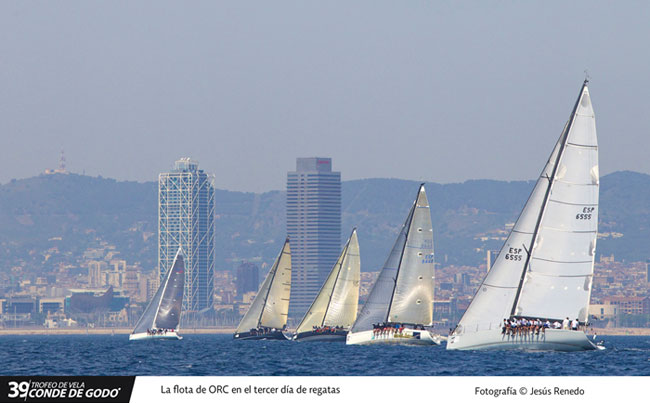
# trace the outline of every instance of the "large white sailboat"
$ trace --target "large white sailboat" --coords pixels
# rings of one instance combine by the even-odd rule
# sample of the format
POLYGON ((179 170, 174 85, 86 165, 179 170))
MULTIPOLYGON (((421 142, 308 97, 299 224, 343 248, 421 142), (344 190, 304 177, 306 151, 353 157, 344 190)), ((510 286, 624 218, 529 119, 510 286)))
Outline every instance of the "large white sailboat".
POLYGON ((300 323, 292 340, 301 341, 345 341, 349 329, 357 317, 360 279, 360 255, 356 227, 352 232, 339 258, 335 264, 317 296, 300 323))
POLYGON ((416 199, 398 236, 394 246, 370 293, 366 302, 347 336, 346 344, 367 344, 384 343, 407 344, 440 344, 440 337, 431 333, 425 326, 431 326, 433 315, 434 273, 433 235, 429 205, 423 183, 419 188, 416 199))
POLYGON ((589 340, 583 331, 557 326, 544 327, 520 325, 513 330, 506 323, 537 321, 558 325, 563 322, 574 321, 582 326, 587 324, 597 235, 599 186, 598 153, 594 112, 585 80, 569 119, 512 231, 459 323, 448 339, 447 349, 518 349, 567 351, 588 350, 599 348, 589 340))
POLYGON ((242 319, 233 337, 237 340, 252 339, 274 339, 287 340, 283 333, 286 328, 291 282, 291 256, 289 238, 287 238, 280 253, 266 277, 249 309, 242 319))
POLYGON ((159 288, 139 319, 132 333, 128 340, 163 339, 183 339, 178 333, 181 314, 185 280, 185 274, 183 258, 180 247, 171 266, 165 275, 159 288))

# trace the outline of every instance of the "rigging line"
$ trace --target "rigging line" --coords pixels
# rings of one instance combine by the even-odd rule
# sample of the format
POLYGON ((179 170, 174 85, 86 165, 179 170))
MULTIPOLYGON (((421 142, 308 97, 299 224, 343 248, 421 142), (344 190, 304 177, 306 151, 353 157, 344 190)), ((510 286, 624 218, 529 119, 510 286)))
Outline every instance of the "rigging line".
POLYGON ((518 288, 516 293, 511 311, 511 315, 515 315, 516 310, 521 294, 526 273, 530 260, 535 242, 538 235, 539 228, 546 208, 554 180, 556 176, 559 165, 562 158, 563 152, 566 146, 572 126, 575 121, 576 115, 581 98, 582 100, 587 83, 586 79, 581 89, 580 94, 577 99, 572 112, 569 124, 567 125, 563 134, 564 139, 562 140, 549 181, 533 234, 530 245, 531 254, 528 254, 522 270, 518 288))

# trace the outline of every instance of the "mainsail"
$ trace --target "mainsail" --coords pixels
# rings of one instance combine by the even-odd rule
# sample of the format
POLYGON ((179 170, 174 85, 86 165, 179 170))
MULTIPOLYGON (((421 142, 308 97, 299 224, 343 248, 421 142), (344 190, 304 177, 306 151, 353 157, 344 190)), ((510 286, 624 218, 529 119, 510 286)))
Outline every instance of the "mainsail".
POLYGON ((513 315, 536 318, 552 319, 577 318, 584 323, 587 319, 592 280, 597 233, 599 176, 598 169, 598 151, 594 113, 585 81, 570 117, 545 166, 528 200, 496 260, 460 321, 458 331, 476 331, 499 327, 503 319, 513 315))
POLYGON ((179 324, 180 320, 185 279, 185 274, 183 258, 180 247, 174 259, 171 269, 165 275, 161 285, 136 324, 133 334, 144 333, 151 329, 177 329, 179 324))
POLYGON ((235 333, 247 332, 252 329, 263 327, 282 329, 287 321, 291 280, 291 255, 289 242, 289 238, 287 238, 281 251, 261 286, 250 308, 241 321, 235 333))
POLYGON ((393 248, 372 289, 366 302, 352 328, 351 332, 358 332, 372 329, 373 324, 384 322, 395 322, 412 324, 431 325, 433 313, 434 268, 433 251, 433 235, 429 205, 423 183, 419 188, 417 197, 398 236, 393 248))
POLYGON ((360 278, 360 260, 358 239, 355 227, 342 252, 317 296, 297 328, 296 333, 311 331, 314 326, 320 327, 327 326, 341 326, 348 329, 355 321, 357 314, 360 278))

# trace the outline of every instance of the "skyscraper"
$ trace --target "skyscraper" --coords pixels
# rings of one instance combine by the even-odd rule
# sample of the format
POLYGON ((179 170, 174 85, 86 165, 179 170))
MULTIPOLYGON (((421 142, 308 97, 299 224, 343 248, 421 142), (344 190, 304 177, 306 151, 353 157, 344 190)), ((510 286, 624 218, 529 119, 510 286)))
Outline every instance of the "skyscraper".
POLYGON ((198 163, 187 158, 183 158, 175 162, 174 169, 168 173, 160 173, 159 179, 159 274, 161 278, 170 269, 179 246, 181 245, 185 261, 185 292, 182 306, 185 311, 197 311, 213 306, 214 260, 214 192, 213 177, 198 168, 198 163))
POLYGON ((253 291, 257 292, 260 284, 259 277, 259 267, 252 263, 245 262, 239 265, 237 269, 236 287, 237 293, 240 299, 247 292, 253 291))
POLYGON ((287 179, 287 233, 290 238, 292 257, 292 269, 291 292, 289 314, 290 318, 300 320, 314 299, 339 255, 341 244, 341 187, 340 172, 332 172, 331 158, 298 158, 296 171, 288 172, 287 179))

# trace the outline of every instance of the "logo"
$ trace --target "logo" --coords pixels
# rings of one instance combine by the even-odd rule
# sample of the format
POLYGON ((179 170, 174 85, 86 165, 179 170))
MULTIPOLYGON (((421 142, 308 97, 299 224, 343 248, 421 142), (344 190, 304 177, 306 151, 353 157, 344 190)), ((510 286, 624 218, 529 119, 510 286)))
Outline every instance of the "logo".
POLYGON ((64 402, 73 400, 77 402, 129 402, 135 377, 56 377, 0 377, 0 400, 11 402, 64 402))

